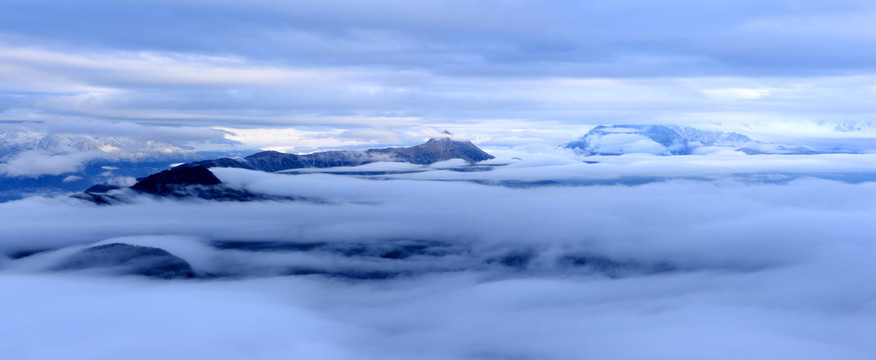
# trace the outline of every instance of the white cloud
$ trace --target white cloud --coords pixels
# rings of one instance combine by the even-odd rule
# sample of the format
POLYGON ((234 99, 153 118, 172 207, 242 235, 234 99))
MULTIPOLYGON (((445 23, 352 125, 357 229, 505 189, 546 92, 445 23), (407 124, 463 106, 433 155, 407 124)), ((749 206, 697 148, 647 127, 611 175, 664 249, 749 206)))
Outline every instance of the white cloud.
POLYGON ((3 163, 0 163, 0 174, 16 177, 37 177, 43 175, 58 175, 78 171, 88 162, 97 159, 103 159, 112 157, 112 155, 99 151, 85 151, 62 154, 49 154, 38 151, 27 151, 18 154, 3 163))
POLYGON ((710 97, 721 100, 754 100, 766 97, 772 94, 773 90, 765 88, 758 89, 742 88, 726 88, 724 89, 711 89, 701 90, 704 94, 710 97))
MULTIPOLYGON (((0 53, 0 62, 7 65, 14 64, 34 72, 30 78, 5 77, 7 89, 14 84, 16 89, 20 89, 29 85, 50 84, 54 82, 44 78, 51 76, 52 72, 62 69, 71 73, 69 79, 78 80, 82 90, 101 89, 96 83, 125 83, 147 85, 224 86, 259 86, 292 83, 299 85, 330 79, 342 74, 342 71, 331 73, 320 71, 299 70, 247 64, 243 59, 231 57, 203 56, 174 53, 138 52, 116 52, 92 54, 63 52, 5 45, 0 53), (100 70, 100 75, 95 75, 87 72, 100 70)), ((6 73, 13 77, 14 73, 6 73)))
MULTIPOLYGON (((157 282, 138 279, 33 273, 60 256, 47 254, 6 262, 0 280, 9 295, 0 313, 7 323, 5 353, 15 357, 69 355, 153 357, 206 352, 222 357, 421 358, 429 359, 499 357, 634 359, 655 357, 733 359, 743 356, 759 360, 779 357, 865 359, 876 352, 868 336, 876 318, 866 302, 876 294, 869 278, 876 249, 868 230, 876 219, 876 186, 871 182, 852 184, 822 180, 798 180, 787 184, 681 180, 636 186, 543 187, 514 189, 466 183, 399 180, 377 181, 333 175, 276 175, 233 169, 216 169, 223 180, 265 192, 326 198, 330 203, 292 202, 217 203, 141 199, 129 204, 101 208, 69 199, 34 198, 0 204, 0 216, 9 240, 2 243, 2 253, 50 247, 118 242, 162 247, 190 261, 199 271, 229 271, 256 277, 218 280, 157 282), (343 249, 362 243, 377 249, 398 239, 445 242, 444 254, 398 259, 346 255, 324 251, 263 253, 216 249, 207 245, 212 240, 271 240, 335 244, 343 249), (676 270, 659 274, 610 277, 562 265, 563 255, 598 254, 617 259, 674 264, 676 270), (308 266, 338 271, 351 268, 411 271, 413 275, 378 281, 353 281, 314 276, 260 277, 278 273, 290 266, 308 266), (506 267, 489 259, 526 248, 533 256, 525 270, 506 267), (52 227, 41 226, 47 217, 53 219, 52 227)), ((560 174, 562 163, 534 160, 517 165, 548 177, 560 174)), ((640 166, 638 161, 618 163, 618 168, 640 166)))
MULTIPOLYGON (((5 72, 8 91, 29 91, 11 98, 0 118, 11 120, 37 120, 53 123, 61 119, 79 120, 80 124, 60 124, 59 128, 85 126, 88 121, 99 120, 116 123, 99 131, 133 131, 124 125, 143 128, 142 137, 195 136, 201 138, 219 136, 213 127, 233 129, 296 129, 300 131, 334 131, 333 142, 352 141, 370 144, 408 142, 407 133, 446 129, 471 139, 489 139, 496 144, 515 145, 544 141, 565 142, 598 124, 633 123, 661 123, 729 126, 781 121, 806 127, 807 122, 842 122, 867 120, 875 112, 868 100, 873 95, 873 74, 868 72, 826 76, 668 76, 654 77, 534 76, 506 74, 499 76, 458 76, 424 68, 386 68, 364 65, 332 66, 327 64, 308 66, 266 62, 242 56, 221 57, 181 52, 108 51, 96 55, 41 48, 0 44, 7 51, 0 61, 19 70, 5 72)), ((291 149, 287 142, 260 146, 291 149)))
MULTIPOLYGON (((757 140, 875 149, 873 127, 836 125, 872 123, 874 87, 872 3, 857 0, 764 5, 762 1, 605 2, 340 1, 284 2, 266 1, 154 1, 148 11, 135 11, 124 1, 38 7, 13 0, 0 16, 0 119, 47 135, 76 134, 97 138, 128 137, 129 144, 105 143, 86 152, 17 150, 0 165, 0 174, 23 176, 71 171, 96 158, 188 149, 237 150, 226 138, 259 148, 298 151, 418 142, 445 129, 485 147, 498 157, 493 171, 458 172, 453 161, 430 166, 379 163, 335 170, 409 172, 359 177, 313 173, 286 175, 215 169, 227 184, 272 194, 305 197, 297 201, 232 202, 180 201, 135 196, 129 203, 103 207, 68 198, 32 198, 0 204, 0 285, 3 295, 0 353, 9 358, 470 359, 871 359, 876 357, 873 225, 876 221, 875 155, 753 156, 717 151, 682 157, 657 157, 658 144, 637 137, 625 156, 576 158, 560 146, 599 124, 678 124, 741 132, 757 140), (201 273, 229 277, 163 282, 135 278, 44 272, 70 252, 110 241, 162 247, 188 260, 201 273), (305 242, 325 247, 310 251, 260 252, 216 249, 213 240, 305 242), (673 271, 617 274, 583 265, 591 254, 629 265, 668 264, 673 271), (378 281, 361 281, 352 276, 287 276, 301 268, 348 275, 384 271, 402 275, 378 281), (397 258, 377 256, 399 244, 417 245, 437 243, 435 251, 397 258), (60 248, 15 260, 25 252, 60 248)), ((618 138, 607 138, 604 148, 619 148, 618 138)), ((132 178, 116 178, 111 182, 130 186, 132 178)))
POLYGON ((667 153, 667 148, 659 144, 647 137, 639 134, 626 134, 620 133, 618 134, 610 134, 600 137, 594 139, 589 143, 592 151, 600 153, 618 154, 633 153, 645 153, 658 155, 667 153))
POLYGON ((70 175, 66 177, 61 181, 65 182, 74 182, 82 179, 82 177, 74 175, 70 175))
POLYGON ((225 138, 265 150, 271 150, 287 152, 292 152, 323 147, 327 148, 360 145, 368 142, 344 139, 341 129, 332 129, 324 131, 308 131, 291 128, 279 129, 265 129, 261 128, 251 129, 238 129, 218 127, 216 129, 226 132, 225 138))

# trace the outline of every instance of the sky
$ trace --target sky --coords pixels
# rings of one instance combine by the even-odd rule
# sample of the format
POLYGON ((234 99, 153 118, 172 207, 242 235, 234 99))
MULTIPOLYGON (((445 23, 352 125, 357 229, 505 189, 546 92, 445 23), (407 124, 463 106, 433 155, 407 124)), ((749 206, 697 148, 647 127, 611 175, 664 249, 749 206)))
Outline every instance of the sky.
POLYGON ((498 147, 540 143, 561 144, 582 135, 595 124, 668 123, 742 131, 765 138, 778 134, 806 138, 837 135, 837 125, 872 128, 876 90, 875 5, 868 1, 696 1, 690 0, 634 1, 455 1, 451 0, 397 1, 43 1, 6 0, 0 12, 0 123, 5 128, 28 128, 47 133, 140 134, 155 126, 151 140, 182 144, 226 137, 254 147, 291 150, 384 144, 414 144, 443 129, 465 135, 480 145, 498 147))

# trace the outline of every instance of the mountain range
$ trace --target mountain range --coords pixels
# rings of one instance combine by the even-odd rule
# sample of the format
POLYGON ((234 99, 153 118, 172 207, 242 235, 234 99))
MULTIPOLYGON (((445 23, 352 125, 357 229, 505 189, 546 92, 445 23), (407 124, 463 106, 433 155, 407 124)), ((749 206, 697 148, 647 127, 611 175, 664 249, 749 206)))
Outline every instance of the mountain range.
MULTIPOLYGON (((783 154, 788 155, 799 154, 852 153, 867 151, 871 143, 858 144, 846 141, 842 147, 835 144, 824 144, 794 145, 770 143, 754 140, 745 135, 733 132, 701 130, 689 127, 673 125, 599 125, 578 139, 564 145, 565 148, 573 149, 578 154, 587 156, 596 155, 619 155, 633 153, 646 153, 656 155, 680 155, 703 154, 718 151, 738 151, 748 155, 767 154, 783 154)), ((862 126, 852 124, 849 132, 862 126)))
POLYGON ((272 151, 264 151, 242 158, 224 158, 193 162, 180 166, 229 167, 240 168, 270 172, 306 168, 322 168, 348 166, 357 166, 375 162, 405 162, 414 164, 427 165, 437 162, 453 159, 461 159, 471 162, 477 162, 494 158, 469 141, 456 141, 449 138, 433 138, 422 144, 410 147, 368 149, 363 151, 349 150, 319 152, 308 154, 289 154, 272 151))
MULTIPOLYGON (((327 151, 308 154, 288 154, 275 151, 264 151, 242 158, 223 158, 186 163, 139 179, 130 189, 142 193, 168 197, 196 197, 215 200, 263 200, 263 196, 224 186, 218 178, 208 170, 213 167, 228 167, 271 172, 305 168, 322 168, 361 165, 376 162, 404 162, 423 165, 454 159, 461 159, 472 163, 495 158, 468 141, 458 141, 447 138, 433 138, 422 144, 410 147, 385 148, 362 150, 327 151)), ((75 197, 101 204, 110 204, 120 200, 117 195, 111 193, 120 186, 102 185, 95 185, 75 197)))
POLYGON ((594 128, 578 139, 564 146, 584 155, 619 155, 627 153, 649 153, 657 155, 691 155, 699 148, 717 146, 738 148, 753 142, 749 137, 738 133, 700 130, 688 127, 668 125, 601 125, 594 128))
POLYGON ((101 136, 78 134, 51 133, 23 128, 0 127, 0 202, 18 199, 36 194, 43 195, 59 194, 77 191, 96 183, 124 183, 159 171, 174 163, 182 163, 207 158, 236 155, 243 151, 241 144, 228 140, 209 140, 200 145, 200 150, 184 145, 177 146, 160 141, 142 140, 124 136, 101 136))
POLYGON ((23 129, 14 129, 0 128, 0 160, 5 160, 25 152, 36 152, 47 155, 55 155, 76 152, 93 152, 106 153, 102 158, 119 158, 131 161, 158 161, 170 158, 176 159, 183 158, 193 159, 197 158, 197 153, 164 142, 140 140, 124 136, 95 136, 79 134, 61 134, 47 133, 23 129))

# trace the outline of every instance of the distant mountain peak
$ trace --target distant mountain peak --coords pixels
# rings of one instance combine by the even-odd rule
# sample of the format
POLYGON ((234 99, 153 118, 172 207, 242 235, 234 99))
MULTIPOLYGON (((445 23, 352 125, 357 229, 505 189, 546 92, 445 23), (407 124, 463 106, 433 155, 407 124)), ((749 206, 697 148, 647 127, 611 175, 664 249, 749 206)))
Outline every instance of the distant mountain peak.
POLYGON ((876 131, 876 122, 870 121, 845 121, 840 123, 835 124, 834 127, 837 131, 844 132, 871 132, 876 131))
POLYGON ((273 151, 264 151, 239 159, 224 158, 202 161, 182 165, 180 166, 228 167, 243 168, 271 172, 304 168, 323 168, 343 166, 356 166, 376 162, 405 162, 424 165, 452 159, 461 159, 471 162, 476 162, 494 158, 469 141, 459 141, 446 138, 433 138, 422 144, 410 147, 368 149, 363 151, 349 150, 329 151, 306 154, 290 154, 273 151))
POLYGON ((657 155, 689 155, 699 148, 711 146, 724 146, 737 148, 753 141, 746 136, 739 133, 701 130, 689 127, 672 125, 599 125, 577 140, 569 143, 564 146, 584 155, 619 155, 627 153, 649 153, 657 155))

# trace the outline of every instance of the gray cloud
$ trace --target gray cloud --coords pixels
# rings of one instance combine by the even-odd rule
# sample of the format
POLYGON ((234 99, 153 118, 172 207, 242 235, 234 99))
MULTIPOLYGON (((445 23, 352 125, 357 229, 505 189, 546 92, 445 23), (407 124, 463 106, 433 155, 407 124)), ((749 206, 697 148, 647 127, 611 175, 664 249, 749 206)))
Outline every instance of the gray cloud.
POLYGON ((729 73, 774 72, 801 71, 830 71, 867 68, 866 59, 872 55, 859 49, 871 48, 867 15, 873 12, 871 3, 860 1, 839 1, 827 7, 816 1, 764 4, 757 2, 628 1, 618 2, 527 1, 511 3, 488 1, 429 1, 412 4, 396 1, 365 3, 336 1, 295 3, 265 1, 243 4, 232 2, 179 4, 172 2, 110 4, 84 3, 71 4, 44 1, 8 4, 1 29, 9 39, 50 40, 98 49, 107 47, 126 50, 193 51, 201 53, 232 54, 291 63, 343 65, 360 64, 399 67, 431 67, 446 72, 482 74, 493 67, 504 73, 529 68, 531 72, 554 75, 587 74, 589 65, 612 75, 720 72, 729 73), (627 59, 650 58, 651 67, 633 68, 627 59), (678 63, 697 64, 691 68, 680 67, 678 63), (831 41, 838 38, 846 41, 842 44, 831 41), (126 29, 124 37, 119 33, 116 29, 126 29), (159 21, 165 26, 150 26, 159 21))
MULTIPOLYGON (((764 3, 758 2, 624 1, 620 2, 526 1, 513 3, 486 1, 377 2, 304 2, 293 5, 266 0, 242 5, 231 2, 182 4, 166 2, 112 4, 106 3, 10 2, 0 19, 0 118, 15 120, 71 118, 170 126, 205 127, 221 125, 233 128, 334 127, 342 130, 421 131, 423 127, 448 124, 484 130, 497 122, 515 122, 519 131, 553 130, 558 135, 574 124, 631 123, 671 123, 704 124, 872 120, 872 64, 870 22, 873 6, 863 1, 835 1, 828 7, 816 1, 764 3), (367 122, 374 118, 395 119, 391 127, 367 122)), ((522 142, 506 133, 503 140, 522 142)))

